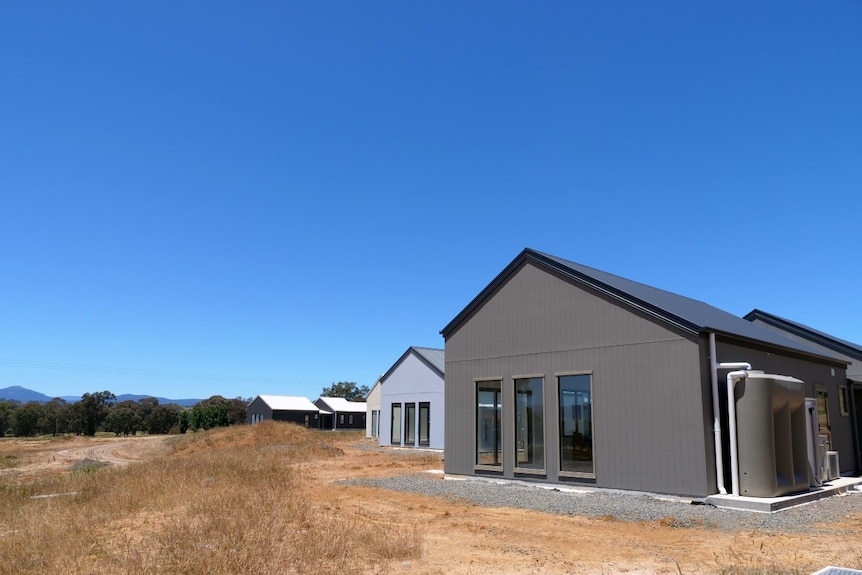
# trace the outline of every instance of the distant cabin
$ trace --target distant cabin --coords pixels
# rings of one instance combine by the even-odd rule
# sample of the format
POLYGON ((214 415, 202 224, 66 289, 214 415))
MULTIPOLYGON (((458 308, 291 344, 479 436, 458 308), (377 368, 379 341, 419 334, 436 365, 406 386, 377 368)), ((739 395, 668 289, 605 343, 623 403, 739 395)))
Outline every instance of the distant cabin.
POLYGON ((293 422, 309 428, 319 428, 321 424, 321 410, 307 398, 295 396, 259 395, 247 406, 247 423, 254 424, 266 420, 293 422))
POLYGON ((364 402, 354 402, 338 397, 321 397, 313 403, 321 412, 321 429, 328 429, 337 430, 348 429, 366 429, 367 404, 364 402))

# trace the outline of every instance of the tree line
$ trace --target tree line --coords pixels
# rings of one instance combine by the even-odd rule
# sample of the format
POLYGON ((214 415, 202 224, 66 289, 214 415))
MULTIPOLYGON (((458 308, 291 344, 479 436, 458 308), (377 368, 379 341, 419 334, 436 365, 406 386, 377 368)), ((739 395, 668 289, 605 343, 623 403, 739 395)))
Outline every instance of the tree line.
POLYGON ((59 435, 68 434, 94 436, 98 431, 111 432, 120 435, 184 433, 197 430, 245 423, 247 401, 241 398, 227 399, 219 395, 200 401, 190 409, 173 404, 160 404, 156 398, 143 398, 138 401, 128 400, 117 402, 114 394, 108 391, 83 394, 80 401, 70 403, 58 397, 44 403, 34 401, 23 403, 13 400, 0 399, 0 437, 7 436, 25 437, 39 435, 59 435))

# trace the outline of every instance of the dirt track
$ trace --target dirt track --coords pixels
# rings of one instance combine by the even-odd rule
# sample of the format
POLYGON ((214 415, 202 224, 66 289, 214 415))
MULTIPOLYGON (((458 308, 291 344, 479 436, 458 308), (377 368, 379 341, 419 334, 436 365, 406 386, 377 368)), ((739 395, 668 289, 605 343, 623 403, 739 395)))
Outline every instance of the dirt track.
POLYGON ((89 459, 107 464, 120 466, 142 461, 165 449, 166 436, 143 436, 128 438, 96 438, 72 437, 53 442, 43 440, 7 439, 0 443, 0 452, 10 451, 19 454, 20 466, 8 469, 0 469, 0 477, 5 475, 23 478, 34 476, 46 472, 63 470, 85 459, 89 459))

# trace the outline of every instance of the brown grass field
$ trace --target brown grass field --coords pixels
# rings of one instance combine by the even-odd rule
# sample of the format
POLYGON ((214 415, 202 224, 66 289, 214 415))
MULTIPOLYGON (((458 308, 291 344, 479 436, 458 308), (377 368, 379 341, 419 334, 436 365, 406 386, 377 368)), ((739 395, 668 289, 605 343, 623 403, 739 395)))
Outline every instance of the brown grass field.
POLYGON ((333 480, 443 469, 440 454, 394 453, 389 449, 370 448, 362 434, 318 432, 287 424, 265 423, 171 437, 0 439, 0 574, 351 574, 413 573, 424 574, 556 573, 697 574, 751 575, 773 573, 806 574, 830 564, 862 568, 862 517, 848 517, 844 542, 798 534, 731 532, 706 529, 681 529, 665 523, 648 524, 553 515, 521 510, 479 507, 466 502, 334 484, 333 480))

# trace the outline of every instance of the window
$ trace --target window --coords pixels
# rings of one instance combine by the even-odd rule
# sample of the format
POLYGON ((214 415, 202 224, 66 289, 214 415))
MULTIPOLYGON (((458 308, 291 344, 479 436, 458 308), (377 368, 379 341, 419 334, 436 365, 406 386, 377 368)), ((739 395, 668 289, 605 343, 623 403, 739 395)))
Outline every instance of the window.
POLYGON ((543 377, 515 379, 515 432, 516 468, 535 470, 544 470, 544 464, 543 384, 543 377))
POLYGON ((309 414, 305 414, 304 419, 304 426, 306 427, 310 427, 310 416, 309 414))
POLYGON ((251 423, 254 424, 261 422, 264 419, 264 415, 261 413, 252 413, 251 416, 251 423))
POLYGON ((407 445, 415 445, 415 431, 416 403, 407 403, 405 406, 405 420, 404 427, 405 425, 404 434, 405 438, 404 443, 407 445))
POLYGON ((840 416, 849 416, 849 404, 848 387, 845 385, 838 385, 839 408, 840 416))
POLYGON ((476 405, 476 465, 497 466, 502 466, 501 447, 501 381, 484 381, 477 382, 476 405))
POLYGON ((350 414, 348 417, 348 422, 351 426, 352 425, 354 421, 354 417, 353 414, 350 414))
POLYGON ((339 414, 339 424, 342 425, 344 424, 345 419, 344 414, 339 414))
POLYGON ((373 437, 379 437, 379 418, 380 410, 372 410, 371 435, 373 437))
POLYGON ((421 402, 419 405, 419 445, 426 446, 430 445, 430 402, 421 402))
POLYGON ((828 406, 828 396, 825 386, 815 385, 815 393, 817 408, 819 434, 824 435, 829 435, 830 428, 828 406))
POLYGON ((591 390, 591 375, 587 374, 561 376, 558 378, 560 417, 559 426, 560 440, 560 472, 594 476, 592 411, 591 390))
POLYGON ((390 438, 391 444, 401 444, 401 404, 391 404, 391 436, 390 438))

